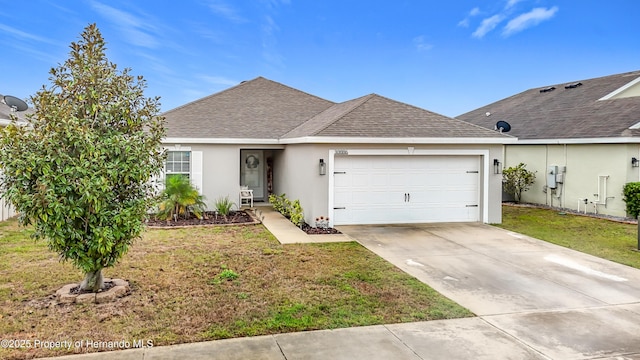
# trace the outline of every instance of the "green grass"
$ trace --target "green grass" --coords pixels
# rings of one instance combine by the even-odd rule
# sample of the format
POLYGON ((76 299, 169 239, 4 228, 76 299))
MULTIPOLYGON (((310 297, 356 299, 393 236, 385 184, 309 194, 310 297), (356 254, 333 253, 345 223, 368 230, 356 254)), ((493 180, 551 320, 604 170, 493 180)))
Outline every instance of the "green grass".
POLYGON ((636 251, 638 243, 637 238, 638 225, 632 224, 625 224, 603 219, 579 215, 565 214, 556 210, 514 206, 503 206, 503 223, 496 226, 589 254, 640 269, 640 252, 636 251))
MULTIPOLYGON (((0 339, 92 339, 98 341, 149 339, 157 346, 236 337, 379 324, 468 317, 473 314, 397 268, 355 242, 339 243, 282 245, 261 225, 162 230, 150 230, 131 246, 130 250, 115 267, 104 271, 105 277, 115 277, 129 280, 133 292, 115 303, 94 305, 50 305, 51 295, 63 285, 80 281, 83 275, 67 263, 60 263, 56 255, 48 250, 45 242, 31 239, 29 230, 21 229, 14 220, 0 225, 0 339)), ((64 355, 64 350, 49 351, 44 349, 20 350, 0 350, 0 359, 12 359, 64 355)))

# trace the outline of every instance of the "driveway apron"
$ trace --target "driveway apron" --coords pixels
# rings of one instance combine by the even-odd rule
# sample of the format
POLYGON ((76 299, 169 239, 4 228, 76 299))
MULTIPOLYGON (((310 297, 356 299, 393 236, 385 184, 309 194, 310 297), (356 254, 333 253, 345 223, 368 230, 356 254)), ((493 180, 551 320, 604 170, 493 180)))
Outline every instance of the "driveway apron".
POLYGON ((474 223, 449 223, 444 224, 342 226, 338 229, 380 256, 478 315, 483 322, 501 331, 514 346, 523 346, 546 359, 640 359, 640 270, 635 269, 484 224, 474 223))

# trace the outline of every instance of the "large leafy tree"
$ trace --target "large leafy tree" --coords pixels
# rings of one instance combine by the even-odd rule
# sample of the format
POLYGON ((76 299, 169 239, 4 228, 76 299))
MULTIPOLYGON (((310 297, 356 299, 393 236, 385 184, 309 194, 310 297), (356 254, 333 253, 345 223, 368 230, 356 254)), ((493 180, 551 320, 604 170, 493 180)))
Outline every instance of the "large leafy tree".
POLYGON ((84 272, 85 277, 80 286, 82 290, 95 292, 103 287, 102 269, 113 266, 127 251, 129 246, 142 232, 147 211, 153 200, 152 177, 160 172, 164 159, 160 144, 164 131, 164 120, 159 114, 159 98, 144 98, 146 83, 143 78, 130 75, 130 69, 120 70, 105 57, 105 42, 96 24, 91 24, 84 29, 79 40, 71 43, 69 57, 64 63, 50 70, 50 87, 44 86, 30 99, 35 109, 26 126, 14 123, 2 130, 0 141, 0 166, 2 170, 1 185, 4 197, 12 203, 20 214, 21 223, 34 226, 34 237, 47 239, 49 248, 84 272))

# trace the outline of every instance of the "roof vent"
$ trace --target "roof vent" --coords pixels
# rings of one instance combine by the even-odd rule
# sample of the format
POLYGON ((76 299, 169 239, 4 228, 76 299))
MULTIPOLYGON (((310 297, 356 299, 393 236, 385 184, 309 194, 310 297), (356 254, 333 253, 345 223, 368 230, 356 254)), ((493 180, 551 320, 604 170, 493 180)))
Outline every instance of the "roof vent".
POLYGON ((582 84, 581 82, 577 82, 575 83, 569 84, 564 87, 566 89, 571 89, 576 88, 583 85, 582 84))
POLYGON ((543 88, 545 89, 540 89, 540 93, 543 93, 550 92, 556 89, 554 86, 550 86, 552 87, 543 88))

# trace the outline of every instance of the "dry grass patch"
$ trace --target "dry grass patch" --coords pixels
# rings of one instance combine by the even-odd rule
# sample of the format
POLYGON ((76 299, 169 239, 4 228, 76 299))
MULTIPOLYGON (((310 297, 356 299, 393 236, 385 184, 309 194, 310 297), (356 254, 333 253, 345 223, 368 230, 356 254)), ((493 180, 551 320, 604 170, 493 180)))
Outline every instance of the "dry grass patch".
MULTIPOLYGON (((28 237, 30 231, 18 228, 15 221, 0 223, 0 339, 63 341, 120 341, 151 340, 154 346, 296 331, 473 316, 469 312, 388 263, 356 243, 280 245, 262 225, 164 230, 149 230, 115 268, 104 271, 104 276, 121 278, 129 281, 133 289, 130 295, 110 304, 66 305, 50 305, 51 295, 65 284, 81 280, 82 275, 68 264, 60 264, 55 254, 48 251, 44 242, 35 242, 28 237)), ((24 358, 28 356, 46 356, 95 351, 85 347, 59 350, 32 349, 14 350, 0 349, 0 358, 24 358)))

